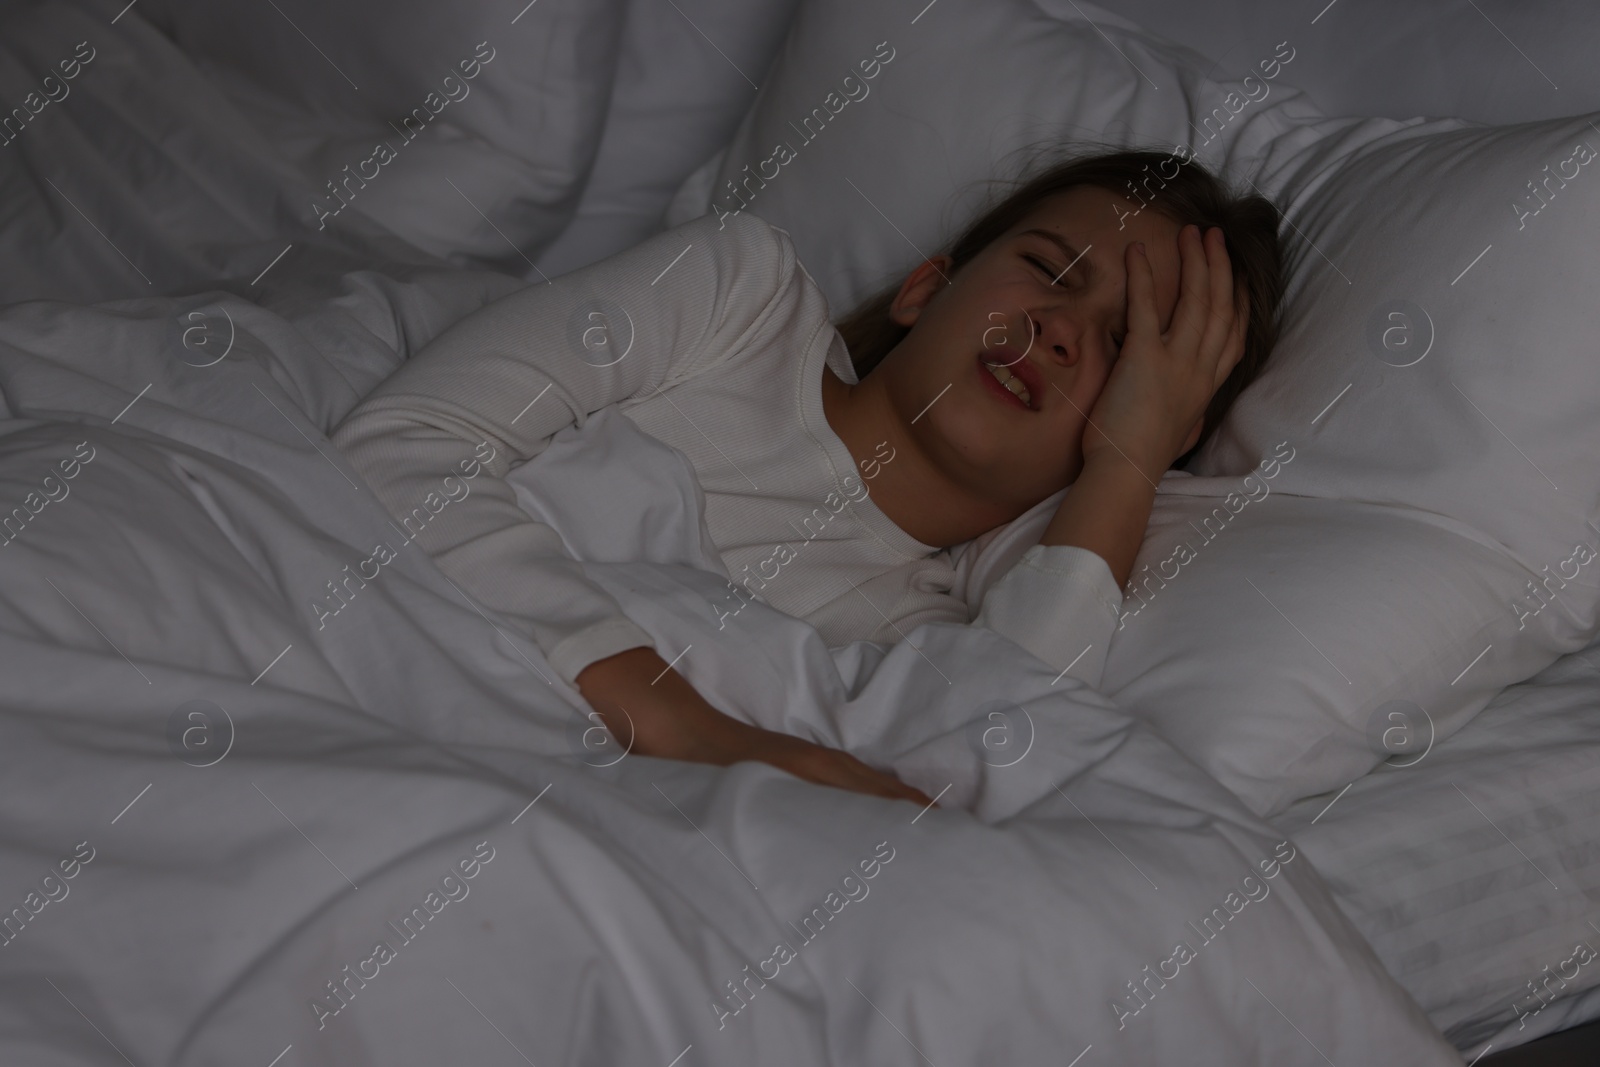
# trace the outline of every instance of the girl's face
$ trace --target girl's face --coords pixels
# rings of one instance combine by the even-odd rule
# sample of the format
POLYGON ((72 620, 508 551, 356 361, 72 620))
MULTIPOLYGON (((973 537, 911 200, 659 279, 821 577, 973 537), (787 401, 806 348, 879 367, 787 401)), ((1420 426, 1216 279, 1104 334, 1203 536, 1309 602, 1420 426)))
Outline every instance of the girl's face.
POLYGON ((905 425, 946 475, 978 495, 1020 512, 1075 481, 1082 468, 1081 442, 1087 418, 1110 375, 1128 327, 1126 248, 1143 240, 1153 268, 1156 306, 1164 333, 1170 326, 1180 289, 1179 223, 1111 191, 1082 185, 1040 202, 1025 218, 952 275, 947 255, 924 263, 907 278, 891 308, 891 318, 911 330, 874 371, 905 425), (1019 399, 998 380, 1010 375, 1025 389, 1026 403, 1019 399), (985 364, 1004 367, 998 378, 985 364))

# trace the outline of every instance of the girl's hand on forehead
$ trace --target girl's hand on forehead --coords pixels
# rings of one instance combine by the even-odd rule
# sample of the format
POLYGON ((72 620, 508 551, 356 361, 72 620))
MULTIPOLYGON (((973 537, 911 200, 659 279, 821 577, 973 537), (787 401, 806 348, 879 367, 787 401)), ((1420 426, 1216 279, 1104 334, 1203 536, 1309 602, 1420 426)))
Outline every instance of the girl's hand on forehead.
POLYGON ((1169 330, 1161 332, 1151 264, 1140 243, 1129 244, 1126 254, 1129 329, 1120 356, 1091 413, 1084 432, 1082 452, 1085 464, 1118 458, 1132 463, 1153 483, 1197 440, 1209 401, 1243 356, 1248 317, 1248 296, 1242 288, 1235 294, 1231 264, 1220 228, 1201 234, 1199 226, 1185 225, 1179 232, 1180 293, 1169 330))

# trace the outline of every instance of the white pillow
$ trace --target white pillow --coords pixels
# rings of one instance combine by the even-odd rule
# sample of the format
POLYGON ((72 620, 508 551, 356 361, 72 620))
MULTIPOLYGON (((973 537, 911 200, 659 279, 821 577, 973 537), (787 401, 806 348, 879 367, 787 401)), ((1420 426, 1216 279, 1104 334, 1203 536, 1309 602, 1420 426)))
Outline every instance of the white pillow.
MULTIPOLYGON (((1542 619, 1570 639, 1595 631, 1600 564, 1567 563, 1580 543, 1596 544, 1600 514, 1600 374, 1594 298, 1600 283, 1600 167, 1598 114, 1499 128, 1474 128, 1424 135, 1402 130, 1356 153, 1288 209, 1305 239, 1290 241, 1290 277, 1283 334, 1272 360, 1188 469, 1199 476, 1246 470, 1282 439, 1304 444, 1301 457, 1282 471, 1281 492, 1414 507, 1459 521, 1493 538, 1536 577, 1560 571, 1554 615, 1568 608, 1560 624, 1542 619), (1547 203, 1532 192, 1534 178, 1548 181, 1547 203)), ((1516 622, 1507 605, 1495 610, 1516 622)))
MULTIPOLYGON (((318 187, 345 179, 344 165, 359 171, 380 141, 389 145, 396 158, 365 167, 379 176, 355 190, 350 204, 431 253, 490 262, 520 272, 569 220, 596 150, 616 67, 624 0, 541 0, 523 10, 485 1, 406 7, 370 2, 329 4, 306 0, 253 4, 223 4, 190 0, 145 0, 124 17, 149 19, 201 65, 245 76, 220 79, 236 103, 269 131, 302 144, 287 146, 318 187), (287 121, 271 121, 288 106, 287 121)), ((320 219, 312 203, 290 205, 315 228, 320 219)))
POLYGON ((825 293, 836 318, 883 285, 901 277, 980 209, 994 179, 1011 177, 1028 162, 1028 149, 1088 140, 1125 145, 1192 146, 1205 165, 1245 176, 1269 194, 1289 179, 1307 147, 1324 139, 1343 150, 1404 125, 1393 120, 1328 119, 1283 79, 1299 55, 1295 40, 1234 65, 1253 74, 1249 81, 1226 85, 1202 76, 1213 62, 1093 5, 1065 0, 991 0, 982 4, 936 4, 914 21, 900 9, 845 0, 806 0, 754 107, 727 148, 684 182, 666 215, 670 227, 714 209, 738 209, 728 183, 749 181, 748 209, 792 234, 801 260, 825 293))
POLYGON ((1176 471, 1164 479, 1107 657, 1101 690, 1154 727, 1261 815, 1275 814, 1301 798, 1340 788, 1384 761, 1405 767, 1467 723, 1503 688, 1531 676, 1574 647, 1574 637, 1544 616, 1519 633, 1509 608, 1528 576, 1510 556, 1471 528, 1410 507, 1288 495, 1281 490, 1293 467, 1313 454, 1307 445, 1269 481, 1260 470, 1244 477, 1189 478, 1176 471))
POLYGON ((1374 32, 1370 9, 1351 3, 1290 5, 1278 0, 1114 0, 1118 13, 1216 60, 1215 76, 1231 79, 1287 34, 1292 35, 1301 53, 1282 79, 1300 88, 1327 114, 1386 116, 1403 120, 1418 115, 1454 116, 1487 124, 1508 124, 1600 109, 1600 65, 1593 61, 1593 43, 1600 38, 1600 5, 1554 0, 1529 0, 1491 6, 1452 0, 1408 0, 1384 10, 1382 32, 1374 32))
MULTIPOLYGON (((1100 689, 1133 716, 1144 720, 1261 814, 1275 814, 1298 799, 1341 787, 1385 759, 1402 768, 1465 724, 1505 687, 1532 675, 1569 649, 1572 638, 1545 613, 1520 632, 1503 608, 1521 590, 1528 573, 1492 540, 1463 524, 1413 508, 1287 495, 1280 490, 1287 472, 1307 454, 1284 441, 1245 477, 1199 477, 1173 470, 1162 480, 1108 652, 1100 689)), ((1039 539, 1062 497, 1058 493, 1003 529, 975 539, 971 582, 981 592, 1039 539)))
MULTIPOLYGON (((536 260, 539 269, 552 278, 630 248, 659 231, 664 210, 687 176, 726 143, 750 107, 792 21, 799 0, 673 0, 628 0, 615 79, 595 160, 571 222, 536 260)), ((525 267, 519 272, 539 281, 538 275, 525 267)))
MULTIPOLYGON (((1184 576, 1149 604, 1150 626, 1128 624, 1109 649, 1105 686, 1263 812, 1345 783, 1386 756, 1383 724, 1371 721, 1390 700, 1407 700, 1422 710, 1393 707, 1400 729, 1447 737, 1504 686, 1521 680, 1600 634, 1600 362, 1595 359, 1593 296, 1600 277, 1592 252, 1600 238, 1600 165, 1587 172, 1600 138, 1588 117, 1506 127, 1392 136, 1353 155, 1290 210, 1304 239, 1292 245, 1284 334, 1266 372, 1244 394, 1190 468, 1199 476, 1174 491, 1212 494, 1286 440, 1297 457, 1278 469, 1274 490, 1307 498, 1306 514, 1327 516, 1297 541, 1291 524, 1219 543, 1218 561, 1257 581, 1261 592, 1184 576), (1245 668, 1237 642, 1208 637, 1235 629, 1259 642, 1277 564, 1277 608, 1306 633, 1262 644, 1242 686, 1182 658, 1222 647, 1234 668, 1245 668), (1401 513, 1471 537, 1482 547, 1422 531, 1381 533, 1372 516, 1401 513), (1341 697, 1316 660, 1323 654, 1353 677, 1341 697), (1525 183, 1556 171, 1543 206, 1525 183), (1262 703, 1298 686, 1313 699, 1262 703)), ((1159 508, 1138 566, 1168 558, 1176 544, 1159 508)))

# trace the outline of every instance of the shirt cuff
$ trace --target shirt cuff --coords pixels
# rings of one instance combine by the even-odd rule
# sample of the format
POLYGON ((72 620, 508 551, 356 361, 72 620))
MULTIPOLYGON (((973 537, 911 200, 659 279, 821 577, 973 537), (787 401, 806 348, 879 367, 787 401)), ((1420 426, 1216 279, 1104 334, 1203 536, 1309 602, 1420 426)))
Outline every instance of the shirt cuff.
POLYGON ((633 621, 622 615, 601 621, 566 638, 545 654, 547 661, 555 672, 574 689, 578 689, 576 676, 592 663, 635 647, 654 647, 654 639, 633 621))
POLYGON ((1034 545, 1019 559, 1019 564, 1025 565, 1037 572, 1073 581, 1087 587, 1097 604, 1114 618, 1119 616, 1124 599, 1106 560, 1093 550, 1073 545, 1034 545))
POLYGON ((987 593, 973 625, 983 625, 1011 639, 1045 663, 1095 689, 1100 685, 1109 643, 1119 621, 1122 597, 1108 563, 1096 552, 1074 545, 1033 545, 987 593))

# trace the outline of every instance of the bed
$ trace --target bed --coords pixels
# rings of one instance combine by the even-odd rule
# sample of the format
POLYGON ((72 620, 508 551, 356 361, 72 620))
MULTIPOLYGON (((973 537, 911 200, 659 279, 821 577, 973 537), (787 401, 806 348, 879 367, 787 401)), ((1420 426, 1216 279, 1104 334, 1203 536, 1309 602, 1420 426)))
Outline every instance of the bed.
MULTIPOLYGON (((1512 1063, 1600 1018, 1600 579, 1599 417, 1592 306, 1600 81, 1584 51, 1600 20, 1561 4, 1173 3, 572 0, 428 5, 39 1, 0 13, 0 677, 0 1060, 36 1064, 424 1064, 1512 1063), (647 241, 672 256, 671 227, 712 212, 751 211, 790 233, 806 269, 840 312, 913 262, 1040 146, 1066 139, 1182 146, 1282 203, 1295 237, 1282 357, 1190 467, 1165 478, 1100 691, 1072 684, 996 633, 929 622, 895 645, 826 646, 805 624, 755 602, 728 633, 706 609, 727 583, 695 534, 694 493, 679 456, 602 411, 515 473, 521 493, 697 688, 748 721, 850 749, 940 799, 931 810, 808 785, 759 763, 720 768, 648 759, 621 748, 527 638, 480 608, 414 547, 327 435, 406 356, 477 307, 647 241), (814 117, 773 177, 774 144, 814 117)), ((974 582, 1014 561, 1048 515, 1041 508, 967 547, 974 582)))

